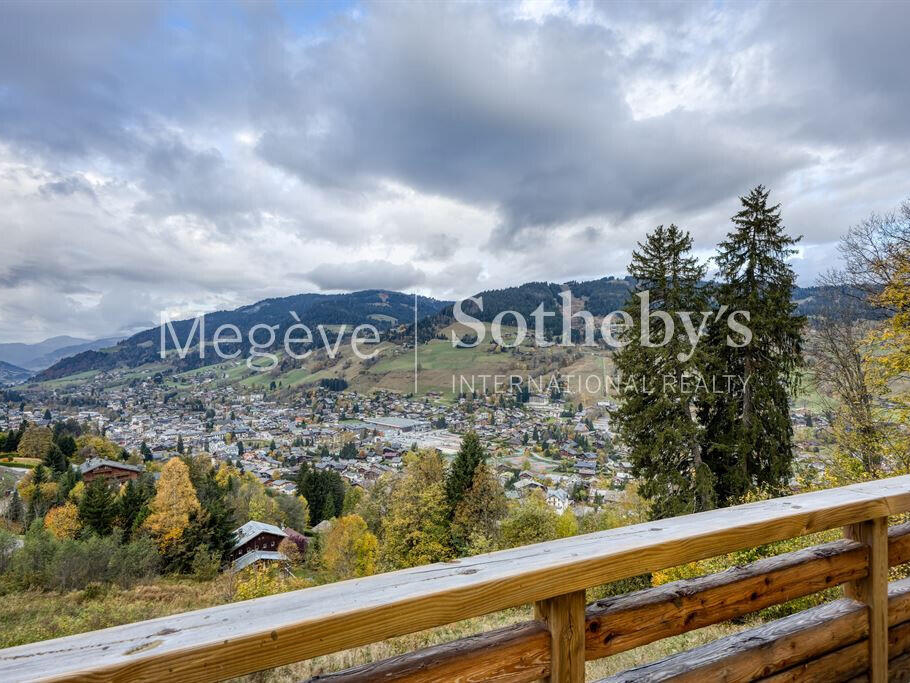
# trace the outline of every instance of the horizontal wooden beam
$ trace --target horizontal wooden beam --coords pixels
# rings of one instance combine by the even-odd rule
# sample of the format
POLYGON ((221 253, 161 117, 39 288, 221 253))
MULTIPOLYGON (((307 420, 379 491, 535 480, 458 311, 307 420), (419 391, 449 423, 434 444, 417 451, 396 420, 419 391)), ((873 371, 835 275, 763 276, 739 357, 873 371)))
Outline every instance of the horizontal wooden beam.
POLYGON ((588 659, 602 658, 662 639, 721 622, 865 577, 867 570, 868 548, 856 542, 841 540, 764 559, 708 576, 668 583, 660 586, 602 600, 589 606, 587 613, 586 648, 588 659))
POLYGON ((446 624, 633 576, 746 548, 910 510, 910 479, 909 475, 615 529, 266 597, 4 650, 0 651, 0 680, 74 680, 137 681, 175 679, 187 683, 228 678, 446 624))
MULTIPOLYGON (((587 607, 585 658, 590 660, 612 655, 668 637, 727 620, 864 577, 869 549, 858 542, 839 540, 761 560, 712 575, 677 581, 596 602, 587 607)), ((534 623, 530 622, 411 652, 401 656, 319 677, 312 680, 351 683, 370 680, 419 682, 451 678, 458 680, 451 672, 460 671, 463 680, 499 679, 490 674, 491 643, 503 642, 501 660, 507 660, 506 649, 523 652, 524 660, 507 669, 514 680, 538 680, 537 665, 548 657, 549 652, 546 642, 535 638, 537 630, 520 630, 534 623)), ((889 534, 889 557, 896 565, 910 558, 910 528, 910 524, 894 527, 889 534)))
POLYGON ((551 654, 550 645, 550 631, 542 621, 531 621, 486 632, 440 645, 408 653, 341 672, 316 676, 311 679, 312 683, 371 683, 381 681, 408 681, 412 683, 429 683, 435 681, 473 681, 494 680, 498 683, 524 683, 546 678, 550 675, 551 654))
MULTIPOLYGON (((859 658, 857 666, 868 664, 868 647, 866 641, 869 631, 866 605, 849 598, 843 598, 718 640, 697 648, 603 679, 600 683, 702 683, 713 680, 750 681, 765 679, 795 667, 796 678, 787 678, 793 674, 783 673, 775 683, 805 680, 799 676, 807 662, 854 645, 858 647, 844 651, 859 658)), ((910 621, 910 578, 890 584, 888 607, 889 627, 910 621)), ((830 673, 843 667, 845 657, 829 660, 825 665, 830 673)), ((857 670, 847 668, 841 676, 816 679, 831 681, 849 679, 857 670)), ((910 628, 888 629, 898 637, 910 639, 910 628)), ((815 675, 807 668, 805 672, 807 676, 815 675)))
MULTIPOLYGON (((833 681, 868 680, 869 656, 868 640, 862 640, 766 678, 761 679, 761 683, 829 683, 833 681)), ((910 621, 891 627, 888 631, 888 670, 893 673, 903 668, 905 656, 910 650, 910 621)))

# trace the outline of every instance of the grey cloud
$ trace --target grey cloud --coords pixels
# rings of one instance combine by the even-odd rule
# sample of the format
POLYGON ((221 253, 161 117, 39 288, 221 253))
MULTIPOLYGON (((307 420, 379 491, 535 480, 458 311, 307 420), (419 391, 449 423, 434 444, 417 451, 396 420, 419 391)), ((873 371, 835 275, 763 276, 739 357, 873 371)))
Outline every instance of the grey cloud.
POLYGON ((377 288, 404 290, 422 284, 426 281, 426 273, 409 264, 395 264, 382 260, 373 260, 334 264, 321 264, 303 276, 323 290, 339 290, 350 291, 377 288))
POLYGON ((440 260, 447 257, 451 257, 460 245, 460 241, 457 237, 443 233, 430 232, 423 237, 420 243, 417 256, 422 259, 440 260))
POLYGON ((70 196, 79 193, 83 194, 93 199, 97 199, 96 195, 92 186, 83 176, 78 174, 62 178, 58 180, 48 182, 41 185, 38 191, 40 195, 47 199, 52 199, 59 196, 70 196))

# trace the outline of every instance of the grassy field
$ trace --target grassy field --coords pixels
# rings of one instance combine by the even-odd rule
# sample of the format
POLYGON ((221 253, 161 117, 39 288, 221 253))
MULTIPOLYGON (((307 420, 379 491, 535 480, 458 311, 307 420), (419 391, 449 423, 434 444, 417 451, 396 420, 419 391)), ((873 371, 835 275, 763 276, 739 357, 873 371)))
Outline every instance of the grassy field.
POLYGON ((231 593, 229 579, 222 577, 212 582, 200 583, 188 580, 174 580, 162 579, 126 590, 112 587, 95 597, 90 590, 61 593, 30 591, 9 593, 2 596, 3 608, 0 612, 0 648, 89 631, 225 603, 230 600, 231 593))

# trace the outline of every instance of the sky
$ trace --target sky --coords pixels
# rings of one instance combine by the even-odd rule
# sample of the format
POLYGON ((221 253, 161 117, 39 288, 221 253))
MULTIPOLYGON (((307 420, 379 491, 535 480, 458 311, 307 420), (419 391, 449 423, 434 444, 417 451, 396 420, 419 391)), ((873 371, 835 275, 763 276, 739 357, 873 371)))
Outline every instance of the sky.
POLYGON ((837 240, 852 224, 910 197, 910 71, 905 65, 910 2, 738 3, 444 2, 40 3, 0 2, 0 341, 35 341, 62 333, 94 339, 158 324, 162 310, 174 316, 245 305, 263 298, 310 291, 396 289, 449 299, 534 280, 563 281, 623 274, 637 241, 658 224, 674 223, 691 232, 697 253, 706 259, 728 230, 740 196, 759 183, 770 187, 790 234, 803 236, 793 265, 803 286, 837 263, 837 240))

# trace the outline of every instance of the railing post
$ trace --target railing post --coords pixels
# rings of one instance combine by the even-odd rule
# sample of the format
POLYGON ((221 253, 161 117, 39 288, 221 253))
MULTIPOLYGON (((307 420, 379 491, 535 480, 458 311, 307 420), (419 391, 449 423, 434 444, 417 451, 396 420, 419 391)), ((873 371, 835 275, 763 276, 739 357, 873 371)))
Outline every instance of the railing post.
POLYGON ((545 622, 551 634, 551 674, 549 680, 553 683, 582 683, 585 679, 585 610, 586 604, 585 591, 581 590, 541 601, 535 603, 535 618, 545 622))
POLYGON ((866 604, 868 608, 869 626, 869 683, 885 683, 888 678, 888 517, 880 517, 848 526, 844 530, 846 538, 860 542, 869 547, 868 575, 864 578, 844 585, 845 595, 866 604))

